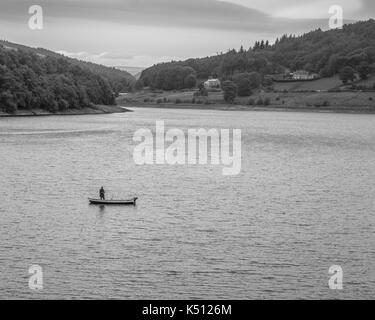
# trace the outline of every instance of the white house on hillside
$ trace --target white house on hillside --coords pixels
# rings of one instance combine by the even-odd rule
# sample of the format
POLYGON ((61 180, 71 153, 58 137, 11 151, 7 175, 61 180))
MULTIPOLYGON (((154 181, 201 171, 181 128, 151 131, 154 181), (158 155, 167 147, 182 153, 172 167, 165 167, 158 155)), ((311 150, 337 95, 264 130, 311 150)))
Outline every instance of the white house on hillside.
POLYGON ((208 79, 205 83, 204 81, 204 85, 206 89, 215 88, 220 88, 221 84, 220 80, 218 79, 208 79))
POLYGON ((303 70, 300 70, 293 73, 292 72, 292 76, 293 80, 313 80, 318 78, 320 76, 316 74, 312 74, 307 71, 303 70))

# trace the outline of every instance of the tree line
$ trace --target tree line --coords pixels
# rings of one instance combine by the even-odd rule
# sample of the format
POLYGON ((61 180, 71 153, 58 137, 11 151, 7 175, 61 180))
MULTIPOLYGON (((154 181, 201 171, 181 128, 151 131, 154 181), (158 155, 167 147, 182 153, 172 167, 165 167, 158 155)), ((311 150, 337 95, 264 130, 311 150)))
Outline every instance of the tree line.
POLYGON ((62 58, 66 60, 71 64, 87 69, 94 73, 99 75, 107 79, 113 90, 117 93, 124 92, 128 92, 132 90, 136 81, 134 77, 129 73, 125 71, 121 70, 115 68, 102 65, 68 57, 63 55, 43 48, 34 48, 26 46, 19 44, 12 43, 7 41, 0 41, 0 46, 14 48, 19 50, 28 52, 33 53, 39 56, 43 56, 55 58, 57 59, 62 58))
POLYGON ((76 64, 61 56, 46 56, 35 53, 29 50, 17 49, 10 49, 0 45, 0 110, 10 113, 14 113, 19 109, 40 109, 47 110, 51 112, 62 111, 69 109, 79 109, 91 106, 94 104, 113 105, 115 101, 116 92, 108 79, 92 71, 88 68, 76 64))
POLYGON ((192 67, 184 66, 169 64, 165 66, 161 65, 157 66, 153 68, 148 69, 142 73, 141 79, 136 83, 136 89, 145 86, 157 89, 168 90, 175 90, 193 88, 197 85, 197 79, 196 72, 192 67))

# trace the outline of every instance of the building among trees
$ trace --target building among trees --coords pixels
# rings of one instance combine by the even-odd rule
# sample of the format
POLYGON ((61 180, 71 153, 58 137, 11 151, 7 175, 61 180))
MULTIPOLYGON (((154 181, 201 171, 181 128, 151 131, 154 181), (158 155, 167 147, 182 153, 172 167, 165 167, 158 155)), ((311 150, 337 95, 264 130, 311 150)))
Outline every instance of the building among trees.
POLYGON ((311 74, 310 72, 303 70, 299 70, 291 74, 293 80, 297 80, 295 81, 302 80, 314 80, 319 78, 319 75, 317 74, 311 74))
POLYGON ((305 70, 300 70, 293 72, 289 72, 289 71, 283 74, 278 74, 273 76, 273 80, 277 82, 283 82, 304 81, 311 81, 316 80, 320 78, 320 75, 315 73, 311 73, 305 70))
POLYGON ((220 80, 218 79, 208 79, 205 83, 204 81, 204 85, 206 89, 219 88, 220 88, 221 84, 220 80))

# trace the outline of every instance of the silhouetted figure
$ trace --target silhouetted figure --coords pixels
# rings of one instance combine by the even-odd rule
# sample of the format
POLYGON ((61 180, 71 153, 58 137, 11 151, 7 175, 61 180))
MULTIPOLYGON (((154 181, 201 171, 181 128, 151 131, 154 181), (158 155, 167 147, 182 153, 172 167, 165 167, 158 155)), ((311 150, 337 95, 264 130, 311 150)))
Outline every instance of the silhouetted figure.
POLYGON ((105 200, 105 191, 103 187, 102 186, 99 192, 100 196, 101 201, 102 200, 105 200))

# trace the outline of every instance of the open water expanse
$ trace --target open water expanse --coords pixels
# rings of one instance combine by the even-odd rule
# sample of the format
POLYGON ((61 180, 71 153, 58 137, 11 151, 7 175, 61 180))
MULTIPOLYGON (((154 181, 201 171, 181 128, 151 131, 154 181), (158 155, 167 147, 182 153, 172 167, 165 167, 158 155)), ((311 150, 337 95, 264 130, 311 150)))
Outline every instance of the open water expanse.
POLYGON ((1 118, 0 126, 0 299, 28 299, 32 298, 63 299, 260 299, 375 298, 375 115, 360 115, 278 112, 235 112, 196 110, 137 109, 132 113, 104 115, 20 118, 1 118), (222 166, 204 165, 154 165, 138 166, 133 162, 134 132, 141 128, 155 129, 155 120, 164 120, 167 128, 179 128, 186 132, 188 128, 237 128, 242 130, 242 172, 236 176, 222 176, 222 166), (96 197, 101 186, 105 187, 109 198, 139 196, 137 207, 108 207, 89 206, 87 197, 96 197), (29 289, 29 267, 35 263, 43 268, 43 290, 36 292, 29 289), (343 291, 329 290, 329 267, 339 264, 343 270, 343 291))

